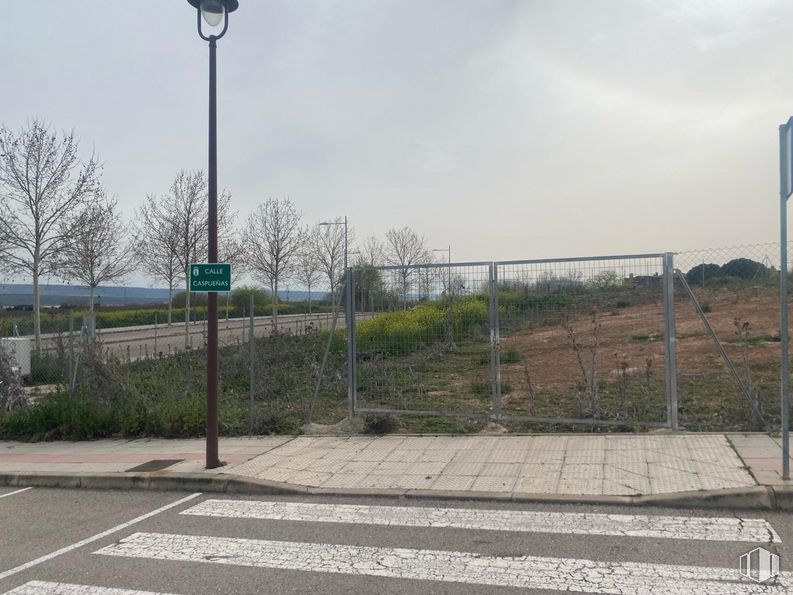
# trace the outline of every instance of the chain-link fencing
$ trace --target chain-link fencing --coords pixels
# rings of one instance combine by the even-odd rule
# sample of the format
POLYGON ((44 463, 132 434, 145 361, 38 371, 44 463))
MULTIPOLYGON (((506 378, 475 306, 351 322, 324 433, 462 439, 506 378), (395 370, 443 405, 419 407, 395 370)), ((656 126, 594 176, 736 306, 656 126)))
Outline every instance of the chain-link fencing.
POLYGON ((586 418, 602 422, 640 422, 648 424, 661 424, 667 421, 667 396, 665 376, 665 332, 663 281, 663 255, 632 255, 619 257, 526 261, 497 263, 501 411, 504 416, 554 420, 561 418, 580 420, 586 418))
POLYGON ((426 415, 451 414, 477 414, 485 416, 492 412, 491 381, 490 292, 491 263, 464 263, 449 265, 429 265, 398 267, 370 267, 353 271, 355 294, 353 306, 355 348, 353 358, 356 411, 372 413, 385 412, 409 412, 426 415))
POLYGON ((779 425, 779 244, 674 253, 403 267, 367 267, 355 270, 355 331, 347 336, 355 344, 350 359, 350 399, 354 412, 481 417, 510 421, 685 427, 692 430, 769 429, 779 425), (364 311, 372 317, 363 324, 356 321, 364 311))
MULTIPOLYGON (((305 422, 330 423, 358 414, 456 417, 533 424, 579 423, 626 426, 667 426, 698 430, 772 429, 779 426, 779 244, 762 245, 660 254, 354 268, 320 313, 279 315, 278 321, 257 306, 219 321, 222 429, 228 433, 298 431, 305 422)), ((155 318, 137 326, 113 327, 99 312, 95 317, 56 309, 43 311, 40 350, 32 342, 32 312, 0 316, 0 335, 5 352, 17 338, 29 340, 30 356, 25 389, 73 393, 141 411, 157 411, 165 430, 149 421, 131 422, 133 430, 172 435, 200 433, 206 390, 206 313, 200 306, 193 309, 189 322, 155 318)))
POLYGON ((686 251, 676 254, 675 303, 677 322, 678 385, 681 423, 691 429, 765 429, 779 425, 780 353, 779 244, 758 245, 686 251))

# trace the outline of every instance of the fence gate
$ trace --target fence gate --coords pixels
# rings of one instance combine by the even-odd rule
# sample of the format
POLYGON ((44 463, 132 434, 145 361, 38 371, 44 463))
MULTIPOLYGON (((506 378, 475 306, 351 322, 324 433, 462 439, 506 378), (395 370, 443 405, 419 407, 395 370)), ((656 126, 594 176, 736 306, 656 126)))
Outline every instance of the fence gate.
POLYGON ((674 382, 669 382, 669 371, 674 365, 674 314, 665 297, 671 285, 671 254, 645 254, 620 256, 498 262, 495 266, 497 284, 500 385, 502 418, 565 423, 585 421, 605 425, 635 423, 664 426, 674 424, 674 382))
POLYGON ((367 267, 354 270, 352 276, 353 291, 348 293, 353 298, 347 308, 353 312, 354 325, 348 325, 348 337, 353 339, 351 399, 355 413, 407 413, 415 415, 438 415, 488 417, 493 413, 492 381, 492 354, 490 304, 491 263, 453 263, 403 267, 367 267))
POLYGON ((348 325, 350 412, 454 416, 563 423, 583 422, 608 425, 634 423, 651 426, 676 426, 675 362, 673 301, 666 299, 673 292, 671 254, 645 254, 608 257, 356 268, 348 277, 347 321, 348 325))

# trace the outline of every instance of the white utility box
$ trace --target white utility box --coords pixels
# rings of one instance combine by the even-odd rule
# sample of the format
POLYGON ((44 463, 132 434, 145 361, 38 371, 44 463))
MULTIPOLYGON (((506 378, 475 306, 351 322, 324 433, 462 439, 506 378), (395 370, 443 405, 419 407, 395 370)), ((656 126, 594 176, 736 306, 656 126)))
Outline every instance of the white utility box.
POLYGON ((17 367, 21 376, 26 377, 31 376, 31 338, 10 337, 8 338, 0 338, 0 346, 9 356, 13 367, 17 367))

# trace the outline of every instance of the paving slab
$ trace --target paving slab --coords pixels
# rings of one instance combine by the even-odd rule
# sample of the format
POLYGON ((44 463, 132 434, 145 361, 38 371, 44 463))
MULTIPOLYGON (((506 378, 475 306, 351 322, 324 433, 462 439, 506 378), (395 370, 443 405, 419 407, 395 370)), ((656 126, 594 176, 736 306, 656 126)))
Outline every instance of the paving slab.
MULTIPOLYGON (((77 486, 80 477, 99 476, 110 485, 132 467, 154 460, 169 459, 178 462, 149 474, 135 474, 137 484, 162 489, 164 479, 177 486, 180 476, 198 486, 205 477, 211 489, 253 489, 280 490, 349 491, 465 497, 591 499, 658 497, 677 494, 708 494, 708 498, 743 490, 747 494, 767 485, 783 489, 792 484, 781 479, 779 442, 764 434, 612 434, 604 435, 340 436, 282 436, 220 439, 220 452, 227 465, 214 470, 204 470, 204 440, 108 440, 27 444, 0 441, 0 485, 20 485, 28 476, 41 483, 60 473, 77 486)), ((770 503, 762 488, 758 497, 770 503)))
MULTIPOLYGON (((600 495, 634 495, 748 487, 758 485, 724 435, 538 436, 499 436, 392 437, 353 439, 342 437, 298 437, 286 445, 241 465, 228 468, 227 473, 275 481, 288 481, 296 476, 287 472, 295 467, 295 456, 310 459, 314 470, 331 474, 319 487, 383 487, 430 490, 468 490, 476 492, 600 495)), ((310 486, 323 477, 314 474, 310 486)))

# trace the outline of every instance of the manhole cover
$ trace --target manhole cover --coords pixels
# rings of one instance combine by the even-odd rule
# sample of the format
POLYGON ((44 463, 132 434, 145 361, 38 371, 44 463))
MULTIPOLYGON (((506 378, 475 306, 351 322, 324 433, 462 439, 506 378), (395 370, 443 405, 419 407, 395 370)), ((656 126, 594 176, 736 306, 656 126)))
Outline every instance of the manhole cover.
POLYGON ((152 472, 161 470, 180 462, 184 461, 184 459, 162 459, 160 460, 152 460, 127 470, 127 472, 152 472))

